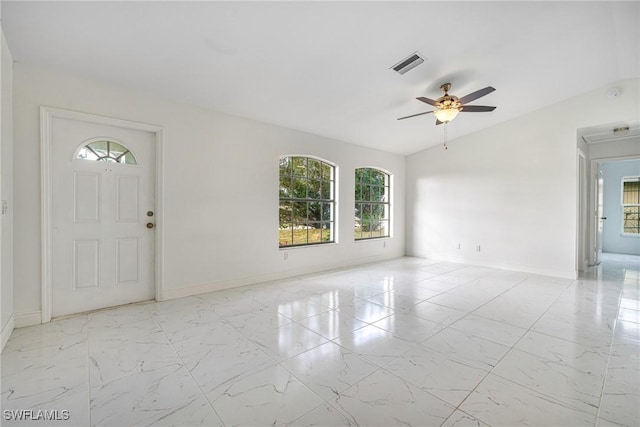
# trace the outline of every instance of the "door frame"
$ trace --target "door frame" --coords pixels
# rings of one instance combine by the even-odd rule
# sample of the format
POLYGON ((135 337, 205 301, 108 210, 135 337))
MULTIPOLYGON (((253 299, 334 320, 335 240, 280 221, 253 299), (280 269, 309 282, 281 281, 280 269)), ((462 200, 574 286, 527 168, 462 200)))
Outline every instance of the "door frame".
POLYGON ((595 218, 595 214, 593 210, 595 206, 596 189, 594 187, 594 182, 598 172, 601 163, 640 159, 640 155, 623 155, 621 156, 590 158, 589 176, 587 178, 589 184, 588 217, 589 215, 588 224, 589 229, 588 236, 584 236, 588 239, 589 256, 588 261, 590 266, 595 265, 594 252, 596 248, 596 238, 598 223, 595 218))
POLYGON ((156 228, 154 250, 155 267, 154 272, 154 279, 155 299, 159 301, 163 300, 164 269, 163 256, 163 244, 164 240, 163 223, 163 151, 164 127, 86 113, 46 106, 40 106, 41 178, 41 319, 42 323, 50 322, 52 317, 52 203, 52 177, 51 154, 53 141, 52 132, 52 125, 55 118, 70 119, 92 123, 148 132, 154 134, 154 139, 156 155, 155 178, 155 194, 156 228))
POLYGON ((590 173, 588 161, 588 157, 582 149, 577 148, 577 172, 578 176, 577 181, 577 210, 578 214, 576 240, 576 271, 583 271, 588 265, 590 260, 589 249, 589 224, 590 220, 589 215, 590 210, 588 205, 589 201, 589 175, 590 173))

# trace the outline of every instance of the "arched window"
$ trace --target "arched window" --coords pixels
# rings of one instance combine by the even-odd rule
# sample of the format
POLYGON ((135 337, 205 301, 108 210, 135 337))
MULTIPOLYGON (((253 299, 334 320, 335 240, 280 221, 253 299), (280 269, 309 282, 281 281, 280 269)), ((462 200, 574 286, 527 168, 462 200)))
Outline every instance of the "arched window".
POLYGON ((279 174, 280 178, 279 193, 279 246, 283 247, 330 243, 334 242, 335 176, 335 166, 316 158, 297 156, 285 156, 280 159, 279 174))
POLYGON ((79 150, 76 158, 81 159, 134 165, 137 164, 135 156, 125 147, 119 143, 108 140, 98 140, 85 145, 79 150))
POLYGON ((371 168, 359 168, 355 170, 355 219, 354 236, 356 240, 390 237, 390 175, 382 170, 371 168))

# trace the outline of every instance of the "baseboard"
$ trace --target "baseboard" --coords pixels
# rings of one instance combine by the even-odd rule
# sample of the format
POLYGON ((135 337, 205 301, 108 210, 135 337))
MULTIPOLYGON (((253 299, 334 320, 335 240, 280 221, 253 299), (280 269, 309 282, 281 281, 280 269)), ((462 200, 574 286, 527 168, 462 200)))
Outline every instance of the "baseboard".
POLYGON ((1 338, 1 341, 0 352, 3 350, 11 335, 15 326, 15 324, 14 315, 12 314, 9 318, 5 325, 3 326, 0 334, 1 338))
POLYGON ((426 258, 440 261, 460 263, 477 266, 522 272, 539 275, 563 278, 573 280, 577 279, 578 273, 576 270, 560 270, 540 268, 535 266, 505 263, 493 260, 478 260, 436 253, 426 252, 414 252, 406 256, 413 256, 421 258, 426 258))
POLYGON ((197 285, 174 289, 164 289, 162 293, 164 300, 168 300, 216 291, 235 288, 254 284, 279 280, 310 274, 377 262, 398 258, 403 256, 403 254, 396 254, 392 255, 381 255, 365 257, 354 260, 346 260, 335 262, 315 265, 311 267, 306 267, 259 275, 232 279, 220 281, 208 284, 197 285))
POLYGON ((24 327, 38 325, 42 323, 42 315, 40 310, 36 311, 21 313, 14 313, 15 319, 15 328, 19 328, 24 327))

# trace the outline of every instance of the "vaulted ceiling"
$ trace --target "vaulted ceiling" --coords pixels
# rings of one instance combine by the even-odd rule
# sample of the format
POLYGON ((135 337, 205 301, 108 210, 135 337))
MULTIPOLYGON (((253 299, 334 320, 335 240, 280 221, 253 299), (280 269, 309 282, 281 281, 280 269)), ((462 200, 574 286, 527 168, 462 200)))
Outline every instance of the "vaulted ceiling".
POLYGON ((640 2, 629 2, 483 2, 266 2, 64 2, 2 1, 2 26, 15 61, 52 69, 179 101, 391 152, 407 154, 441 143, 443 130, 431 114, 397 122, 396 118, 431 109, 414 98, 421 96, 437 99, 441 83, 452 82, 452 93, 461 96, 490 85, 498 90, 472 103, 498 106, 493 113, 462 113, 448 125, 449 139, 468 134, 579 94, 607 85, 617 80, 640 77, 640 2), (402 76, 389 68, 416 50, 428 60, 402 76))

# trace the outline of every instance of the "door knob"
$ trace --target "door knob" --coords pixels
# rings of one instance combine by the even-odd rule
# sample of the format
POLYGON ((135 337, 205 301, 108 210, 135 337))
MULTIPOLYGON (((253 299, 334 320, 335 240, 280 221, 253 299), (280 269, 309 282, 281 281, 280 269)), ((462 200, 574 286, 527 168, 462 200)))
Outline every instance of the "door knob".
POLYGON ((150 229, 154 228, 154 223, 149 222, 149 223, 146 224, 146 226, 149 230, 150 229))
POLYGON ((599 219, 604 220, 608 219, 606 218, 608 217, 602 217, 599 219))

